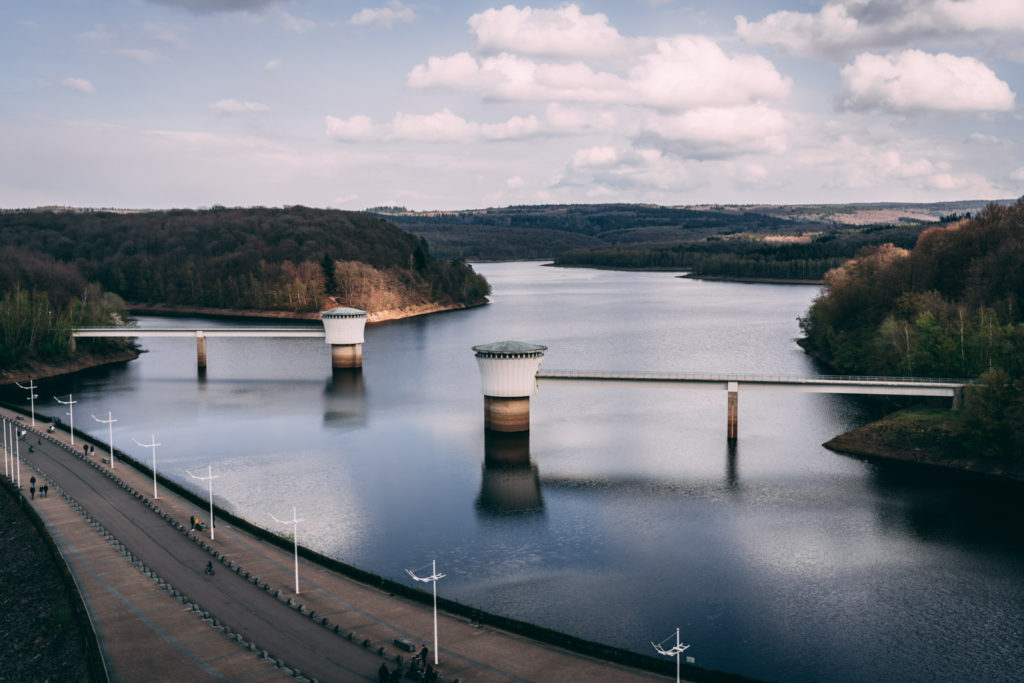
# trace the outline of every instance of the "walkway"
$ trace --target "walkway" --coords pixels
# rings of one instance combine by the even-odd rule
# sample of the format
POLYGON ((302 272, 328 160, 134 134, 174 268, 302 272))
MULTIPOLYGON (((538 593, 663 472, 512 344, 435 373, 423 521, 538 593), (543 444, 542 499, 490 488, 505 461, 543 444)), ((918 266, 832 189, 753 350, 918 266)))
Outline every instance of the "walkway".
MULTIPOLYGON (((285 680, 288 676, 326 681, 373 681, 382 660, 394 669, 397 655, 410 656, 393 645, 396 638, 416 645, 433 642, 431 608, 401 599, 300 560, 300 596, 294 593, 293 555, 223 523, 217 525, 215 542, 204 533, 194 540, 174 525, 186 525, 189 516, 203 511, 161 488, 158 499, 150 501, 153 481, 126 464, 91 463, 70 451, 66 432, 48 436, 35 430, 22 445, 21 456, 51 482, 51 497, 34 501, 71 564, 93 618, 115 680, 285 680), (213 557, 217 575, 207 577, 201 569, 213 557), (71 498, 71 504, 59 496, 60 488, 71 498)), ((665 678, 595 660, 443 614, 439 615, 440 669, 446 680, 481 681, 651 681, 665 678)))

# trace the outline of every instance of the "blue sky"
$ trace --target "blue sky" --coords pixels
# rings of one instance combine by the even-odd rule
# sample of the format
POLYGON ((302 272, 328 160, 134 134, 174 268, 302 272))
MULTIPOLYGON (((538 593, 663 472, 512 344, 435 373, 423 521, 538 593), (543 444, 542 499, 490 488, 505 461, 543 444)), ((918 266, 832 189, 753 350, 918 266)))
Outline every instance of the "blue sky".
POLYGON ((546 203, 645 202, 661 204, 866 202, 1012 198, 1024 195, 1024 4, 1021 0, 649 1, 503 5, 483 2, 347 2, 324 0, 36 0, 0 6, 0 208, 58 205, 128 208, 301 205, 353 209, 387 204, 422 210, 546 203))

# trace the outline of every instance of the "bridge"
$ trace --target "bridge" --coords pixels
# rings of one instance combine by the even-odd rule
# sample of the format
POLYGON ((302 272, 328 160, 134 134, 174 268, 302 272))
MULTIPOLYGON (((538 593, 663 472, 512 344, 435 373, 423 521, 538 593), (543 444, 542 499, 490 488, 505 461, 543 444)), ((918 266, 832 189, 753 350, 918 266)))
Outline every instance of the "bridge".
POLYGON ((81 327, 72 329, 72 344, 76 338, 118 338, 173 337, 195 338, 197 347, 197 364, 200 369, 207 368, 206 339, 210 337, 291 338, 312 338, 323 339, 332 347, 332 367, 337 368, 356 368, 362 366, 362 349, 367 312, 357 309, 340 307, 321 312, 322 327, 304 326, 242 327, 205 327, 143 328, 126 326, 116 327, 81 327))
POLYGON ((589 372, 558 370, 538 371, 535 376, 537 385, 569 382, 584 383, 638 383, 650 385, 673 386, 685 385, 685 388, 723 390, 728 391, 727 408, 727 438, 734 441, 738 435, 738 394, 740 390, 779 391, 814 393, 877 395, 894 395, 951 398, 953 409, 959 409, 965 380, 897 377, 838 376, 817 376, 813 377, 728 374, 589 372))

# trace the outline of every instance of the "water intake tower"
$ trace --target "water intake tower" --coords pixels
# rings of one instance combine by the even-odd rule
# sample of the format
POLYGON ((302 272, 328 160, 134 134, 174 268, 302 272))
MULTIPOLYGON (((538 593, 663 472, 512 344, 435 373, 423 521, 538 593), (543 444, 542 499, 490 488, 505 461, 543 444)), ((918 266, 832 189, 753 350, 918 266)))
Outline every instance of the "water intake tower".
POLYGON ((500 432, 519 432, 528 431, 530 427, 529 397, 537 392, 536 378, 546 346, 515 341, 504 341, 472 347, 480 370, 482 391, 484 395, 484 428, 500 432))
POLYGON ((360 309, 340 307, 327 310, 321 313, 326 342, 332 346, 332 368, 362 368, 362 349, 367 312, 360 309))

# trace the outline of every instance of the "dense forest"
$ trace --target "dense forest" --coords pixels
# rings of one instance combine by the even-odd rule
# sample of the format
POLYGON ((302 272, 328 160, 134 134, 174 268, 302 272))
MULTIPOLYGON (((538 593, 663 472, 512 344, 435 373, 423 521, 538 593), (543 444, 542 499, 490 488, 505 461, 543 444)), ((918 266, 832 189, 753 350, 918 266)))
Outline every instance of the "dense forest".
POLYGON ((892 243, 909 249, 926 227, 942 222, 953 222, 984 206, 980 201, 926 204, 774 205, 679 207, 625 204, 515 206, 458 212, 410 212, 401 207, 379 207, 369 210, 428 240, 438 254, 473 260, 551 259, 556 265, 606 268, 687 270, 695 277, 819 281, 825 273, 855 255, 865 245, 892 243))
POLYGON ((974 218, 923 231, 912 250, 888 244, 865 248, 851 261, 825 275, 825 286, 801 322, 805 347, 841 372, 929 377, 980 378, 968 391, 964 418, 978 448, 1004 452, 1024 448, 1024 267, 1024 198, 1011 206, 990 205, 974 218))
MULTIPOLYGON (((74 265, 59 262, 49 257, 9 246, 0 248, 0 345, 0 372, 35 362, 57 362, 67 359, 71 353, 71 328, 80 325, 106 325, 123 317, 125 304, 115 295, 104 293, 98 285, 87 283, 74 265)), ((132 348, 132 344, 124 340, 102 339, 85 339, 77 341, 81 352, 96 354, 110 353, 132 348)))
POLYGON ((215 209, 133 212, 24 210, 0 212, 0 244, 7 245, 0 277, 0 319, 3 325, 0 371, 34 358, 56 360, 68 356, 69 328, 75 325, 105 325, 122 309, 121 299, 134 304, 163 304, 180 307, 306 313, 341 304, 375 312, 483 303, 490 292, 488 283, 462 260, 444 261, 432 257, 425 239, 405 232, 379 218, 360 213, 294 207, 283 209, 215 209))
POLYGON ((409 234, 380 219, 360 213, 294 207, 286 208, 183 210, 126 213, 17 211, 0 214, 0 242, 75 265, 85 278, 133 303, 158 303, 183 306, 304 312, 320 310, 328 296, 336 296, 346 305, 372 310, 427 303, 465 304, 482 302, 489 292, 486 281, 463 262, 433 259, 425 240, 409 234))

